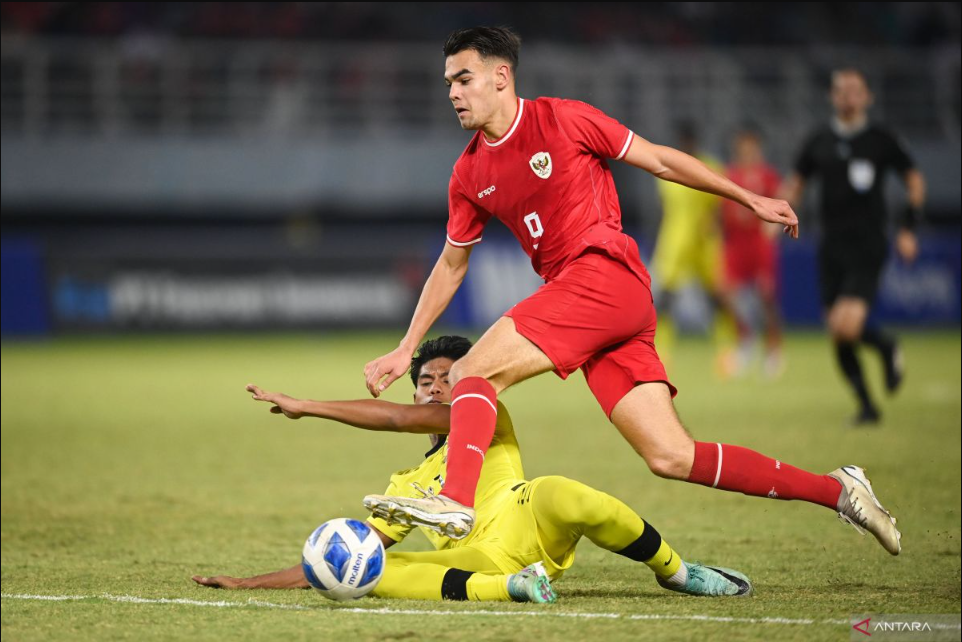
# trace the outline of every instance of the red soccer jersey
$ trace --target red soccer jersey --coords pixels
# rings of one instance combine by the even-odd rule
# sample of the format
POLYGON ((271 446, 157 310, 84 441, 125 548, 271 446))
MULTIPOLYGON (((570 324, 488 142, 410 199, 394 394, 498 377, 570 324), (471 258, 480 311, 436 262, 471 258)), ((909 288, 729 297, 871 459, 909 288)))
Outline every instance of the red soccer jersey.
POLYGON ((497 217, 513 232, 530 258, 535 271, 546 280, 552 280, 566 264, 592 246, 599 247, 637 272, 647 286, 651 282, 639 258, 623 258, 637 253, 636 244, 622 232, 620 205, 606 158, 622 159, 628 151, 634 135, 628 128, 588 104, 579 101, 544 97, 533 100, 519 99, 516 117, 505 135, 496 141, 489 141, 480 130, 476 133, 454 166, 449 188, 448 242, 459 247, 479 243, 485 225, 492 216, 497 217))
MULTIPOLYGON (((749 210, 736 202, 725 199, 722 205, 722 215, 723 231, 726 244, 735 245, 750 244, 761 238, 765 238, 761 221, 749 210)), ((760 195, 772 198, 776 196, 780 182, 779 174, 768 164, 760 163, 752 166, 730 166, 727 171, 728 178, 736 184, 760 195)))

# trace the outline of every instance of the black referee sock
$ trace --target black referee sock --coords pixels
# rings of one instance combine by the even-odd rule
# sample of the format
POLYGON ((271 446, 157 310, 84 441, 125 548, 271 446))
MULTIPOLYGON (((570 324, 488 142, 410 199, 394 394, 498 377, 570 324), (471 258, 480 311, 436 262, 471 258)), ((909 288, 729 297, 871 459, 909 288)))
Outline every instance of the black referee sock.
POLYGON ((848 342, 836 343, 836 356, 842 371, 858 398, 863 409, 875 409, 869 394, 864 379, 861 366, 857 356, 854 343, 848 342))
POLYGON ((885 333, 877 327, 865 325, 861 337, 861 342, 871 346, 878 350, 884 357, 888 358, 888 356, 894 348, 895 342, 893 338, 885 333))
POLYGON ((903 377, 902 366, 895 338, 885 333, 876 326, 866 326, 863 330, 861 341, 876 348, 883 360, 886 386, 889 393, 893 393, 900 387, 903 377))

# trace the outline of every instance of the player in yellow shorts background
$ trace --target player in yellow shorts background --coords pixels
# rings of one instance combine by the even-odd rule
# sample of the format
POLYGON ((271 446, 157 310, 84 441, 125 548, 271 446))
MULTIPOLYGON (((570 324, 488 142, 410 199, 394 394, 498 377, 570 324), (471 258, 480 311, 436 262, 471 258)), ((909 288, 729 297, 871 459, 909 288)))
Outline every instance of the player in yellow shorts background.
MULTIPOLYGON (((735 316, 721 293, 722 257, 722 239, 719 220, 720 197, 667 181, 656 181, 663 214, 651 262, 658 314, 658 329, 656 343, 659 354, 669 360, 675 340, 675 330, 671 315, 676 293, 690 281, 696 280, 709 297, 716 312, 713 335, 719 355, 719 373, 726 376, 728 367, 725 361, 735 343, 735 316)), ((679 149, 695 157, 716 172, 725 173, 724 165, 717 159, 699 149, 696 128, 692 122, 684 121, 675 125, 679 149)))
MULTIPOLYGON (((688 564, 662 539, 658 532, 620 500, 576 481, 555 475, 525 481, 520 451, 508 410, 499 401, 496 430, 482 467, 477 493, 475 527, 467 538, 455 541, 426 528, 422 530, 436 550, 428 552, 388 552, 382 578, 372 594, 376 597, 419 599, 554 601, 549 581, 539 583, 530 567, 540 562, 550 580, 556 580, 573 564, 577 542, 585 536, 597 545, 649 566, 662 586, 681 592, 702 595, 747 595, 753 590, 747 578, 733 570, 688 564)), ((452 363, 470 349, 470 342, 460 337, 443 337, 424 343, 411 363, 416 405, 410 406, 375 400, 336 402, 305 401, 247 386, 256 399, 273 403, 272 412, 296 419, 305 416, 323 417, 367 429, 430 434, 432 448, 418 466, 393 474, 386 495, 413 497, 441 492, 445 479, 451 390, 446 377, 452 363)), ((222 588, 286 588, 309 587, 299 565, 252 578, 194 576, 201 585, 222 588)), ((387 548, 404 539, 413 527, 391 522, 389 514, 369 516, 368 521, 387 548)))

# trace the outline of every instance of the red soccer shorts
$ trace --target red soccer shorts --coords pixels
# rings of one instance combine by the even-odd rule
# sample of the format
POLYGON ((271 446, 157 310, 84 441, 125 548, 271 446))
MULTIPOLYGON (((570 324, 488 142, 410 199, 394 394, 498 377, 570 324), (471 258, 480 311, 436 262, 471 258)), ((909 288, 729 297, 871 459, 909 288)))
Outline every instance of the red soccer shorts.
POLYGON ((727 285, 732 288, 736 288, 753 285, 757 286, 761 295, 766 298, 775 298, 777 290, 777 247, 774 240, 759 235, 736 242, 726 241, 724 249, 725 276, 727 285))
POLYGON ((655 349, 656 314, 650 290, 637 274, 624 264, 597 250, 590 249, 565 267, 559 275, 504 314, 513 319, 518 332, 541 349, 556 367, 555 373, 564 380, 579 366, 583 371, 590 389, 609 418, 616 404, 639 383, 665 382, 674 396, 678 391, 670 382, 655 349))

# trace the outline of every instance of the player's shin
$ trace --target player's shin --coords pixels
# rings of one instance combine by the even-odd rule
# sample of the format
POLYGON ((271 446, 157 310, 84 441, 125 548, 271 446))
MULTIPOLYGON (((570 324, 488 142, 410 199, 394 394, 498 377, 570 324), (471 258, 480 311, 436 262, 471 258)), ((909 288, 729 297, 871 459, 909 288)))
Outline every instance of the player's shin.
POLYGON ((484 458, 494 433, 497 416, 496 391, 488 381, 480 377, 468 377, 459 381, 452 391, 451 414, 451 429, 448 440, 447 478, 441 494, 468 507, 474 507, 475 493, 484 458))
POLYGON ((507 586, 508 575, 489 575, 452 568, 446 571, 441 586, 442 599, 460 601, 468 600, 475 601, 511 601, 507 586))
POLYGON ((711 487, 755 496, 789 500, 797 499, 817 504, 836 510, 842 488, 838 481, 830 476, 811 473, 743 447, 717 443, 695 442, 695 454, 691 472, 687 481, 711 487))
POLYGON ((877 420, 877 411, 869 393, 857 352, 855 344, 850 342, 838 342, 836 346, 836 356, 840 369, 859 400, 860 407, 864 415, 873 416, 877 420))
POLYGON ((433 563, 406 563, 388 556, 384 574, 372 594, 377 597, 399 599, 474 601, 511 601, 507 586, 508 575, 488 575, 449 567, 433 563))

